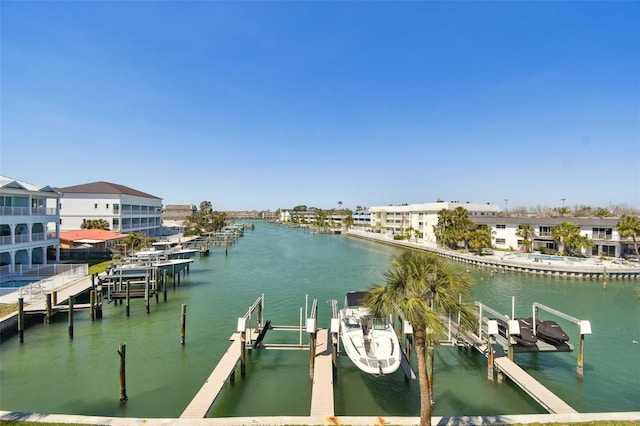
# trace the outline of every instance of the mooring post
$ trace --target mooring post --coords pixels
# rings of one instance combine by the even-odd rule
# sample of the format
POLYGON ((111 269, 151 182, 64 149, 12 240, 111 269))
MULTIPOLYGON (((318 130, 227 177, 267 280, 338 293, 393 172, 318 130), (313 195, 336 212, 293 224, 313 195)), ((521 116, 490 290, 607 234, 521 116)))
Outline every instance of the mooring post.
POLYGON ((102 310, 102 285, 99 285, 96 292, 96 317, 97 319, 101 319, 103 315, 102 310))
POLYGON ((22 297, 18 299, 18 325, 19 343, 24 343, 24 301, 22 297))
POLYGON ((68 324, 69 338, 73 340, 73 323, 74 303, 74 296, 70 294, 68 301, 69 307, 68 320, 68 324))
POLYGON ((52 306, 56 306, 57 304, 57 291, 53 290, 51 294, 52 294, 52 306))
POLYGON ((126 343, 121 343, 117 352, 120 358, 119 384, 120 394, 119 399, 121 403, 125 403, 128 399, 126 392, 126 368, 125 370, 126 362, 125 364, 126 358, 126 343))
POLYGON ((46 311, 44 320, 45 324, 49 324, 51 323, 52 309, 52 298, 50 293, 46 293, 46 307, 45 311, 46 311))
POLYGON ((96 298, 96 294, 95 290, 90 290, 90 316, 91 321, 95 321, 95 308, 96 298))
POLYGON ((177 289, 176 288, 176 277, 175 264, 173 264, 172 267, 172 274, 173 290, 177 289))
POLYGON ((316 352, 316 348, 317 332, 316 323, 315 312, 313 312, 314 318, 307 318, 307 331, 309 334, 309 357, 310 377, 313 378, 314 372, 316 352))
POLYGON ((130 280, 127 280, 126 285, 126 293, 125 308, 126 316, 128 317, 130 314, 130 280))
POLYGON ((490 335, 487 339, 487 348, 488 352, 487 357, 488 362, 487 367, 487 377, 490 381, 494 381, 494 362, 492 338, 490 335))
POLYGON ((150 312, 150 300, 149 302, 150 296, 150 278, 148 272, 145 278, 145 301, 146 311, 148 315, 150 312))
POLYGON ((241 342, 241 376, 244 377, 246 373, 246 331, 242 331, 240 336, 241 342))
POLYGON ((167 300, 167 271, 165 270, 163 270, 162 280, 163 294, 163 301, 166 302, 167 300))
POLYGON ((185 344, 186 324, 186 304, 182 304, 181 309, 181 344, 183 345, 185 344))

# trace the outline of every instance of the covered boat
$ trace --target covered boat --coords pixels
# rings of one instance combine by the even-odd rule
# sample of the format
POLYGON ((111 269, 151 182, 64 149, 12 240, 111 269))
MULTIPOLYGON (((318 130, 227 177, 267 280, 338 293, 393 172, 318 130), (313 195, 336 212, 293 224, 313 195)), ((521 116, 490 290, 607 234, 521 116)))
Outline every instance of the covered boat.
POLYGON ((551 320, 536 320, 536 336, 542 340, 552 344, 557 345, 565 343, 569 340, 569 337, 563 330, 555 321, 551 320))
MULTIPOLYGON (((533 318, 516 318, 518 321, 520 330, 519 334, 514 334, 510 336, 515 339, 516 343, 525 346, 532 346, 536 344, 537 340, 536 336, 533 331, 533 318)), ((507 339, 508 336, 508 325, 507 321, 502 319, 494 318, 497 321, 499 334, 507 339)))
POLYGON ((364 305, 364 301, 368 293, 360 291, 346 293, 344 308, 340 312, 340 338, 345 351, 351 360, 360 370, 373 375, 384 375, 393 373, 400 367, 401 359, 400 345, 396 334, 390 322, 384 318, 373 317, 364 305))

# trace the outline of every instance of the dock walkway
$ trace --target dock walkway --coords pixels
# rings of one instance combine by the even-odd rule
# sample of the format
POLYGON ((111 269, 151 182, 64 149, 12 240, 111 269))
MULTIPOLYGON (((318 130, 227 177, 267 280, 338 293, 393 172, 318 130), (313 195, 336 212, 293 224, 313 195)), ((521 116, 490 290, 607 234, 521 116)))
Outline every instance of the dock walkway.
POLYGON ((546 409, 549 413, 556 414, 567 414, 578 413, 572 408, 530 375, 524 370, 506 357, 499 357, 494 359, 494 364, 516 384, 546 409))
POLYGON ((189 404, 179 418, 201 419, 205 418, 208 411, 227 380, 234 371, 241 356, 241 337, 240 333, 234 333, 231 338, 232 343, 214 369, 204 384, 193 399, 189 404))
POLYGON ((331 336, 328 329, 323 329, 317 331, 316 350, 311 403, 310 416, 320 416, 331 417, 335 416, 334 405, 333 378, 332 343, 331 336))

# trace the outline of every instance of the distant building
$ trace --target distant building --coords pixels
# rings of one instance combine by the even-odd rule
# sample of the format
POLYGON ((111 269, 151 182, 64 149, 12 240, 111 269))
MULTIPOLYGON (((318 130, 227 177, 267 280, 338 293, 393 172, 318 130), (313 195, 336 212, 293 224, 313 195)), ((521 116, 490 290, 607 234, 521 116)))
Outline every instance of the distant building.
POLYGON ((260 217, 260 213, 254 210, 250 210, 252 211, 225 211, 225 213, 229 219, 234 220, 240 220, 244 219, 246 220, 253 219, 257 219, 260 217))
POLYGON ((80 229, 82 230, 69 231, 60 233, 60 248, 77 248, 81 247, 102 248, 114 248, 126 235, 100 229, 80 229))
POLYGON ((165 228, 180 230, 184 229, 186 226, 185 221, 187 217, 194 216, 197 214, 197 207, 192 204, 190 205, 166 205, 162 211, 162 223, 165 228))
POLYGON ((409 230, 413 231, 411 237, 415 236, 413 232, 419 232, 419 238, 432 243, 436 242, 433 226, 438 224, 438 212, 444 209, 453 210, 461 206, 468 211, 470 219, 489 217, 497 217, 501 209, 496 205, 488 203, 484 204, 478 203, 461 203, 456 201, 448 202, 439 201, 430 203, 378 206, 370 206, 371 218, 371 225, 374 230, 396 234, 404 234, 409 230))
MULTIPOLYGON (((0 175, 0 264, 3 274, 5 265, 9 273, 14 272, 17 265, 47 264, 47 247, 58 247, 59 241, 59 213, 58 209, 60 194, 48 185, 35 185, 0 175), (49 227, 53 230, 47 233, 49 227)), ((55 261, 59 261, 59 252, 57 249, 55 261)))
POLYGON ((357 210, 352 213, 353 221, 353 226, 358 227, 371 227, 371 212, 368 208, 363 210, 357 210))
POLYGON ((83 221, 105 219, 109 225, 111 231, 122 233, 138 232, 150 236, 159 235, 162 225, 162 199, 135 189, 122 185, 102 181, 61 188, 57 188, 62 195, 60 202, 60 231, 68 231, 81 229, 83 221))

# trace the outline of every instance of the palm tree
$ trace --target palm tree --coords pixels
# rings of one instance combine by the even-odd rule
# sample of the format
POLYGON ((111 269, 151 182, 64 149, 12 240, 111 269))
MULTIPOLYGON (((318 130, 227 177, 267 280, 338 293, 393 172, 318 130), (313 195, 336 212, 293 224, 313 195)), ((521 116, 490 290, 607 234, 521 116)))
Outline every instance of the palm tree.
POLYGON ((563 222, 557 225, 552 228, 552 236, 554 240, 558 241, 558 250, 560 255, 564 254, 566 244, 580 234, 580 227, 574 223, 566 221, 568 222, 563 222))
POLYGON ((469 275, 458 269, 454 269, 450 263, 432 253, 420 251, 405 251, 396 256, 385 274, 386 285, 376 285, 372 287, 366 302, 368 307, 374 316, 383 316, 400 313, 413 327, 418 364, 421 403, 420 418, 420 425, 431 425, 431 419, 433 392, 433 365, 434 347, 446 330, 444 315, 460 312, 462 326, 470 328, 475 324, 474 312, 471 307, 460 302, 461 298, 469 296, 471 289, 471 280, 469 275))
POLYGON ((523 238, 523 245, 528 253, 531 251, 531 247, 533 243, 534 229, 531 225, 527 224, 521 224, 516 231, 516 236, 523 238))
POLYGON ((634 249, 639 259, 640 255, 638 244, 637 237, 640 236, 640 222, 638 217, 627 215, 622 215, 620 220, 617 224, 616 227, 620 236, 627 238, 630 237, 632 238, 634 249))

